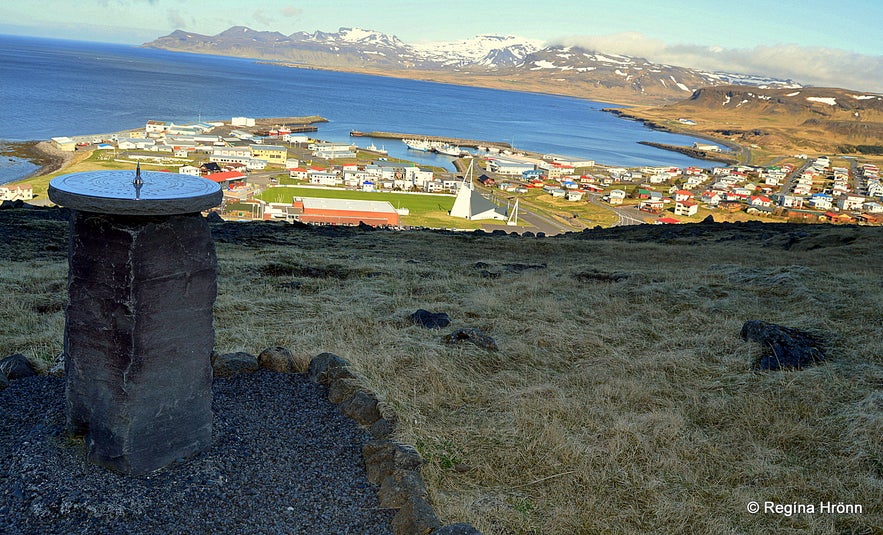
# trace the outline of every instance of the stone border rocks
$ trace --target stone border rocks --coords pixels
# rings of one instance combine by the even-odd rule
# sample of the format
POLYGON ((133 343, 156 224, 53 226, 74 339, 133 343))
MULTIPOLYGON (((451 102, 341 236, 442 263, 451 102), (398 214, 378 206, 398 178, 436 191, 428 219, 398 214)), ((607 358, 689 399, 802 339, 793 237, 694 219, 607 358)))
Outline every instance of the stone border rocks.
POLYGON ((331 353, 322 353, 311 360, 307 373, 308 379, 327 387, 329 400, 338 405, 339 410, 365 428, 373 440, 364 446, 363 455, 368 481, 380 486, 378 497, 381 507, 399 509, 392 521, 392 530, 395 535, 461 534, 466 535, 480 535, 479 531, 468 524, 453 524, 443 527, 428 500, 428 492, 420 471, 423 461, 416 449, 412 446, 400 443, 391 438, 396 429, 398 418, 390 406, 378 398, 367 386, 367 379, 352 371, 348 360, 331 353))

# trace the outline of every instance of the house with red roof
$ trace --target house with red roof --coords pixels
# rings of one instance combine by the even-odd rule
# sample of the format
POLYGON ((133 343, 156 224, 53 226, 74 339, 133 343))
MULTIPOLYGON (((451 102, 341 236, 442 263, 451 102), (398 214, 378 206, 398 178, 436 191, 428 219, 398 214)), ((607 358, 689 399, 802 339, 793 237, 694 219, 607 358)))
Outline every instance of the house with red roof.
POLYGON ((693 197, 693 193, 687 190, 678 190, 674 192, 674 199, 676 202, 681 201, 685 201, 689 200, 693 197))
POLYGON ((749 205, 756 207, 770 207, 772 201, 768 197, 764 196, 750 196, 749 201, 749 205))
POLYGON ((693 201, 687 200, 686 200, 676 202, 674 212, 676 215, 689 216, 695 215, 698 211, 698 203, 693 201))
POLYGON ((213 173, 205 175, 206 178, 219 184, 222 189, 232 189, 235 187, 242 187, 245 183, 246 175, 237 171, 223 171, 225 172, 213 173))

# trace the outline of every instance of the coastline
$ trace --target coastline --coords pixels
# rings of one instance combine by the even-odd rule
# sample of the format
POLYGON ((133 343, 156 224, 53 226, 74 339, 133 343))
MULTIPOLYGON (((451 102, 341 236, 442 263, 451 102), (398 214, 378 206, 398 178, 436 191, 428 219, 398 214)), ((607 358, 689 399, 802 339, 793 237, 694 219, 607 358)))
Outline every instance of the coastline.
POLYGON ((32 162, 37 168, 24 177, 10 181, 10 184, 24 181, 33 178, 56 172, 65 168, 73 161, 75 153, 63 151, 52 145, 51 141, 41 140, 42 141, 33 140, 29 141, 20 141, 4 142, 5 147, 4 154, 32 162))

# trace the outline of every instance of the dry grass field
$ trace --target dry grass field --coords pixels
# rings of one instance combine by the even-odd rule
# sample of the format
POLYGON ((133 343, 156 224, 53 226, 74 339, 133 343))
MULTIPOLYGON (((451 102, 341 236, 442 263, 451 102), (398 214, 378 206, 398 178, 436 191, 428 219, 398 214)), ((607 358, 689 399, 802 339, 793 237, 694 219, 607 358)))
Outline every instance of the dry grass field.
MULTIPOLYGON (((220 272, 216 308, 217 350, 258 352, 266 346, 284 345, 305 360, 327 350, 348 358, 402 417, 398 439, 416 445, 427 461, 423 470, 438 514, 447 522, 468 521, 487 534, 675 533, 881 533, 883 523, 883 228, 733 224, 608 229, 546 239, 433 232, 415 233, 302 228, 272 223, 215 225, 220 272), (820 333, 827 342, 828 363, 800 371, 758 373, 751 368, 764 349, 738 337, 743 321, 761 319, 820 333), (751 500, 789 505, 828 502, 862 505, 862 514, 751 514, 745 509, 751 500), (500 351, 443 344, 442 336, 459 327, 476 327, 495 339, 500 351), (418 308, 450 314, 452 326, 435 332, 410 324, 406 317, 418 308)), ((66 276, 66 223, 17 210, 0 213, 0 357, 17 351, 46 362, 61 350, 66 276)))

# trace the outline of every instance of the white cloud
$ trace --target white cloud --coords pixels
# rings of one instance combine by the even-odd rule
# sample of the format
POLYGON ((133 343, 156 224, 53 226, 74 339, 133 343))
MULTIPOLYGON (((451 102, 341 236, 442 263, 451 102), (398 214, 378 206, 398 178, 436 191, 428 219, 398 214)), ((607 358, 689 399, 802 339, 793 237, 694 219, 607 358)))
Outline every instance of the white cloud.
POLYGON ((167 20, 170 26, 176 29, 186 29, 188 25, 187 21, 181 15, 177 9, 169 9, 167 12, 167 20))
POLYGON ((747 49, 729 49, 718 46, 705 46, 685 44, 668 44, 636 32, 600 36, 576 36, 559 39, 554 44, 580 47, 601 52, 615 53, 646 58, 653 62, 714 71, 723 71, 744 74, 755 74, 793 80, 799 83, 817 86, 826 86, 878 92, 883 92, 883 56, 864 55, 844 50, 818 47, 804 47, 791 44, 765 45, 747 49))

